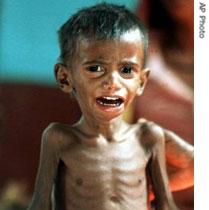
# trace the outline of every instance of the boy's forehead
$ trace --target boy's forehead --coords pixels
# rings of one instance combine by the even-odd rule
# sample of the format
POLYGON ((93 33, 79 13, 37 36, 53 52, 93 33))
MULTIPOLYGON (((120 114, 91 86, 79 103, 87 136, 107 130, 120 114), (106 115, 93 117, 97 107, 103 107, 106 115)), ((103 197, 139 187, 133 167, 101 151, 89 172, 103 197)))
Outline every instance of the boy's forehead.
POLYGON ((133 60, 133 63, 136 59, 140 60, 144 58, 143 44, 141 36, 137 31, 129 31, 129 32, 122 34, 119 38, 115 39, 100 40, 96 40, 92 38, 88 39, 83 39, 78 43, 76 55, 74 62, 84 63, 88 61, 103 61, 110 62, 112 59, 115 62, 119 60, 124 60, 133 60))

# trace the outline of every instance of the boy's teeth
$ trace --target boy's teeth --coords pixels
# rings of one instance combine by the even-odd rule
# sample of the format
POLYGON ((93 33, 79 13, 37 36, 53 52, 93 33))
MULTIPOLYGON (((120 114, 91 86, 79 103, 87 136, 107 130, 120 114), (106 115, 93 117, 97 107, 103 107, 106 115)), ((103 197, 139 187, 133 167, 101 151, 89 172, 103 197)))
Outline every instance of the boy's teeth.
POLYGON ((100 101, 97 102, 102 105, 107 106, 115 107, 121 105, 118 103, 107 103, 100 101))
POLYGON ((118 98, 107 97, 103 97, 104 99, 109 100, 117 100, 118 98))
POLYGON ((114 107, 120 106, 123 102, 122 99, 114 97, 99 97, 101 98, 97 98, 97 102, 101 105, 105 106, 114 107))

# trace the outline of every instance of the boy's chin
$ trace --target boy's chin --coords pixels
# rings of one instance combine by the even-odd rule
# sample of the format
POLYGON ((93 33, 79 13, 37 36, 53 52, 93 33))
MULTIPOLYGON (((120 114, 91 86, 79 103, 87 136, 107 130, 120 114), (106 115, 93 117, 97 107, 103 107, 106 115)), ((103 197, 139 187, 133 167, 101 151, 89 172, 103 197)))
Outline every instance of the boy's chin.
POLYGON ((110 123, 114 121, 115 120, 124 118, 123 117, 123 115, 124 111, 120 111, 122 112, 118 112, 110 113, 111 112, 106 113, 102 113, 98 114, 97 118, 98 122, 105 123, 110 123))
POLYGON ((119 117, 123 114, 125 109, 124 104, 122 104, 119 106, 105 106, 98 104, 97 104, 96 108, 98 112, 98 114, 100 114, 102 119, 104 120, 108 120, 109 121, 119 117))

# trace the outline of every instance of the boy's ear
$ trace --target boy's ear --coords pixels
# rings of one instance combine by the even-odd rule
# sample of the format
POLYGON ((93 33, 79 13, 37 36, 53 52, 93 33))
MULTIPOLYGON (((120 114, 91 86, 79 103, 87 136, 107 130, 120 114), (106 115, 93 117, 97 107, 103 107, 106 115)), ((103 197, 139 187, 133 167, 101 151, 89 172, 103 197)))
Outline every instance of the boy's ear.
POLYGON ((54 66, 54 71, 57 82, 61 90, 66 93, 71 93, 73 89, 71 74, 69 69, 64 65, 60 63, 59 63, 54 66))
POLYGON ((143 92, 145 87, 150 73, 150 69, 146 68, 147 69, 143 69, 141 72, 140 79, 140 85, 137 91, 137 95, 139 96, 142 95, 143 92))

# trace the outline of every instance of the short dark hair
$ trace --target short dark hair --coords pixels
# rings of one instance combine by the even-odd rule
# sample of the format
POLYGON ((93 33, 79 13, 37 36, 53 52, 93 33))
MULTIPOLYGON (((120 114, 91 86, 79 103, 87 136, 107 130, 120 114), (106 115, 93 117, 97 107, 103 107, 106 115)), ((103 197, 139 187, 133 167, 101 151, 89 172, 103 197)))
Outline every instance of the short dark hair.
POLYGON ((73 58, 74 53, 75 54, 79 40, 79 39, 84 37, 89 38, 95 40, 109 40, 113 39, 118 38, 124 33, 128 31, 138 29, 140 32, 142 37, 144 52, 144 63, 146 58, 148 43, 148 38, 147 31, 145 27, 142 23, 137 16, 123 6, 113 4, 105 3, 100 3, 100 4, 82 9, 69 18, 69 20, 61 26, 60 30, 58 31, 60 48, 60 61, 64 63, 68 60, 73 58))

